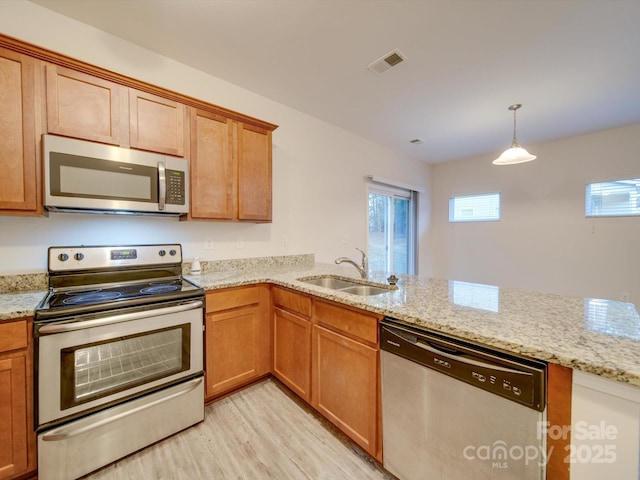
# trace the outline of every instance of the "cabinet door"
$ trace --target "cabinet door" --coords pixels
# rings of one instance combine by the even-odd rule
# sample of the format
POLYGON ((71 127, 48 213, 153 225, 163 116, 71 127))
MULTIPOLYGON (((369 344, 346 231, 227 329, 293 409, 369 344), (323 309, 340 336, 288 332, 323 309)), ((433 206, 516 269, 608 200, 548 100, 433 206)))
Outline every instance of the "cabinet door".
POLYGON ((38 181, 40 173, 37 167, 35 128, 34 81, 34 63, 33 59, 21 54, 0 48, 0 132, 0 172, 0 209, 20 213, 24 211, 36 211, 38 207, 38 181))
POLYGON ((130 124, 130 146, 134 148, 183 157, 185 153, 185 123, 186 107, 182 104, 152 94, 130 89, 129 94, 130 124))
POLYGON ((206 397, 211 397, 246 383, 260 375, 260 305, 256 305, 218 313, 207 313, 206 318, 206 397))
POLYGON ((243 220, 252 220, 262 222, 270 222, 272 218, 272 160, 271 153, 272 147, 271 132, 263 129, 240 123, 237 130, 238 182, 238 219, 243 220))
POLYGON ((237 193, 236 182, 237 170, 233 155, 232 134, 232 121, 223 117, 207 112, 192 109, 190 118, 191 122, 191 156, 190 160, 191 176, 191 203, 190 214, 191 218, 208 219, 220 219, 233 220, 237 215, 237 193))
POLYGON ((313 335, 312 405, 322 414, 374 457, 377 452, 377 380, 378 376, 377 363, 377 350, 339 334, 318 326, 314 324, 313 335))
POLYGON ((20 352, 12 355, 0 355, 0 479, 13 477, 26 472, 28 467, 27 458, 27 425, 26 358, 24 353, 20 352))
POLYGON ((273 369, 274 375, 306 401, 310 402, 311 350, 311 322, 278 308, 274 308, 274 324, 273 369))
POLYGON ((121 109, 120 98, 122 87, 114 83, 89 75, 59 66, 48 64, 46 68, 46 83, 47 129, 48 133, 56 134, 98 142, 117 145, 121 145, 121 109))

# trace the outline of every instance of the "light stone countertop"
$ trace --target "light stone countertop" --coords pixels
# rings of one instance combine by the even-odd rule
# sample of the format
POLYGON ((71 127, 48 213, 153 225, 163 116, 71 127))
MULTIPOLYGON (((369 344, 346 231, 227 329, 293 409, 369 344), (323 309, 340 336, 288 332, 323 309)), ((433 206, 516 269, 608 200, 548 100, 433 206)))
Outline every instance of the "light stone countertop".
MULTIPOLYGON (((607 300, 567 296, 415 276, 399 275, 398 289, 375 296, 358 296, 311 285, 297 280, 301 278, 330 274, 357 279, 355 270, 348 267, 317 263, 312 266, 270 265, 247 268, 243 267, 185 277, 208 290, 267 282, 395 318, 405 322, 515 353, 540 359, 640 387, 640 317, 633 304, 607 300)), ((34 309, 47 292, 40 290, 23 293, 0 293, 0 320, 33 315, 34 309)), ((368 279, 377 283, 386 283, 384 272, 373 272, 368 279)))
MULTIPOLYGON (((397 290, 373 296, 357 296, 307 284, 296 279, 327 274, 350 276, 357 272, 333 265, 316 263, 314 267, 278 270, 228 271, 185 277, 206 289, 245 285, 260 282, 268 282, 391 317, 416 325, 511 352, 547 361, 640 387, 640 317, 632 303, 568 296, 415 276, 398 275, 400 279, 397 290)), ((386 273, 374 272, 368 280, 386 284, 386 273)))
POLYGON ((35 308, 48 292, 45 290, 34 291, 11 293, 0 293, 0 321, 29 316, 33 316, 35 308))

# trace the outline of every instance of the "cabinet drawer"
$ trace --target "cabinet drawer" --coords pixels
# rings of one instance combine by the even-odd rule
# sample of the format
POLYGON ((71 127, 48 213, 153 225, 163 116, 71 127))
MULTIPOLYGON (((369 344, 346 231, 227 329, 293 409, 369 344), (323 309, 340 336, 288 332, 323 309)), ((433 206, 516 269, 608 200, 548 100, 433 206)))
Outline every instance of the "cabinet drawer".
POLYGON ((260 301, 260 290, 258 286, 252 287, 241 287, 216 291, 207 292, 206 297, 206 312, 208 313, 230 309, 249 305, 258 304, 260 301))
POLYGON ((314 303, 314 317, 318 323, 344 333, 348 336, 359 339, 373 344, 377 344, 378 336, 378 326, 377 317, 316 300, 314 303))
POLYGON ((0 323, 0 352, 8 351, 27 347, 27 323, 25 318, 20 320, 3 323, 0 323))
POLYGON ((297 313, 308 318, 311 317, 311 313, 312 309, 311 304, 311 298, 305 295, 300 294, 281 288, 273 288, 273 303, 295 313, 297 313))

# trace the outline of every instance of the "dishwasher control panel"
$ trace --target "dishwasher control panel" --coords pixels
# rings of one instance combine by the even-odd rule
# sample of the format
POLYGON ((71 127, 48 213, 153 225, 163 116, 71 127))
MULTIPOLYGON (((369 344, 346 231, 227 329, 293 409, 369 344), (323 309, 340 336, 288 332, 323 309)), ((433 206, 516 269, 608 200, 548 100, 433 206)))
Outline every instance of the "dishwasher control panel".
POLYGON ((381 323, 380 330, 381 349, 405 358, 469 384, 539 411, 544 411, 546 396, 546 363, 515 356, 457 339, 401 324, 392 323, 387 319, 381 323))

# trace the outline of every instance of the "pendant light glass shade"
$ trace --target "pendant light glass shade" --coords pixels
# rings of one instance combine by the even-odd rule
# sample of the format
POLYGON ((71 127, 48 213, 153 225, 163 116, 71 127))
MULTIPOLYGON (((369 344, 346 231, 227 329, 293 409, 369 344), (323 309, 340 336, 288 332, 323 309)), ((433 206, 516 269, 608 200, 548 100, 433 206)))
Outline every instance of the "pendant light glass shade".
POLYGON ((538 157, 531 154, 525 149, 519 145, 516 136, 516 110, 523 106, 520 104, 514 104, 508 108, 514 112, 514 130, 513 139, 511 147, 503 152, 497 159, 492 162, 495 165, 510 165, 528 162, 536 159, 538 157))

